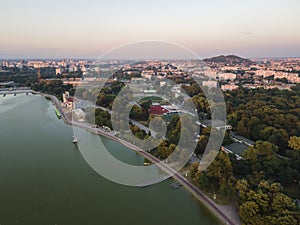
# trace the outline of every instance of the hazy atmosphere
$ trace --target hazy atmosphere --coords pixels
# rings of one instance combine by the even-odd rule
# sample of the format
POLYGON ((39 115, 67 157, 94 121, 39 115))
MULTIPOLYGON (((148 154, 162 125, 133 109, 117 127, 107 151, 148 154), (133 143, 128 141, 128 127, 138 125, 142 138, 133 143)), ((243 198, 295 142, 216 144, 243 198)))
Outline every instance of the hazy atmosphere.
POLYGON ((225 1, 219 0, 212 0, 170 1, 166 0, 142 1, 133 0, 125 1, 118 0, 106 1, 55 0, 51 1, 40 1, 36 0, 22 1, 11 0, 13 1, 2 1, 0 9, 0 58, 42 58, 83 57, 94 58, 116 46, 131 42, 146 40, 157 40, 173 42, 183 45, 194 51, 201 57, 208 57, 219 54, 236 54, 246 57, 298 57, 300 49, 300 32, 299 27, 300 21, 299 12, 300 2, 296 0, 279 1, 263 0, 244 1, 234 0, 225 1))
POLYGON ((0 7, 0 225, 266 225, 300 225, 300 0, 181 0, 95 0, 3 1, 0 7))

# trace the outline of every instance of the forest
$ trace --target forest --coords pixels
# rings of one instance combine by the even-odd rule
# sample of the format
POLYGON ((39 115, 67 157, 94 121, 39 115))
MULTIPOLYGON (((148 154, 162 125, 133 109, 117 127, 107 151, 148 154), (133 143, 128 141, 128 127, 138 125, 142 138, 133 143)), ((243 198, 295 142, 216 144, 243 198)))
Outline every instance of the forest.
MULTIPOLYGON (((214 162, 210 165, 206 171, 198 171, 198 164, 195 163, 190 166, 190 179, 201 189, 211 196, 215 195, 217 203, 224 204, 232 202, 239 207, 239 213, 243 224, 280 224, 284 225, 299 224, 300 219, 299 210, 294 199, 300 198, 300 119, 300 86, 298 85, 290 91, 283 91, 276 89, 267 90, 263 89, 255 89, 255 90, 240 88, 236 90, 224 93, 227 109, 227 113, 228 122, 239 135, 243 136, 255 141, 255 144, 243 153, 244 160, 238 160, 231 155, 220 152, 214 162)), ((204 99, 199 98, 201 94, 194 95, 194 102, 199 105, 198 107, 206 110, 207 106, 204 99)), ((208 135, 200 136, 203 140, 207 139, 208 135)))

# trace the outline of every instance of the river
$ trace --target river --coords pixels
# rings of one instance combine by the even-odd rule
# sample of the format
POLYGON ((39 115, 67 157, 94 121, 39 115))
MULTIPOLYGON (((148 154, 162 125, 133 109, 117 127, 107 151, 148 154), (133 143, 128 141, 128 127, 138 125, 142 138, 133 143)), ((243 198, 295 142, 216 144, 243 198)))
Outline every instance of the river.
MULTIPOLYGON (((142 189, 120 185, 107 180, 96 173, 85 161, 76 145, 72 144, 73 128, 66 125, 56 117, 53 105, 43 97, 30 95, 8 95, 4 97, 0 96, 0 225, 7 225, 19 224, 26 225, 126 225, 220 225, 219 221, 184 189, 173 189, 169 186, 173 181, 169 180, 142 189)), ((143 165, 144 159, 127 148, 111 140, 103 138, 105 143, 118 158, 134 165, 143 165)), ((83 130, 90 136, 96 135, 83 130)))

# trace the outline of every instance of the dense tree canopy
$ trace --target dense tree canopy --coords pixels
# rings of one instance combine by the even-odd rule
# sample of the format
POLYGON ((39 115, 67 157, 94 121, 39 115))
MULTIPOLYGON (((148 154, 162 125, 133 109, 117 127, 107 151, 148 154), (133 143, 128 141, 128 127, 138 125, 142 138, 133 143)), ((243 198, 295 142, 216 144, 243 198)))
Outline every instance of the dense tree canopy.
POLYGON ((278 146, 280 154, 284 155, 288 146, 289 137, 294 136, 300 136, 300 92, 298 87, 297 87, 290 91, 280 91, 277 89, 271 89, 267 90, 263 89, 256 89, 254 90, 241 88, 230 92, 225 93, 228 117, 228 121, 239 134, 255 141, 260 140, 268 141, 278 146))
POLYGON ((62 99, 62 94, 66 91, 70 92, 71 95, 73 95, 75 91, 75 90, 72 85, 64 85, 62 81, 58 80, 54 80, 50 81, 44 81, 37 83, 35 83, 32 87, 33 90, 45 93, 52 95, 54 95, 60 99, 62 99))
POLYGON ((260 181, 258 185, 254 187, 249 184, 246 179, 238 180, 236 187, 240 198, 240 210, 239 214, 244 225, 298 225, 297 220, 298 216, 297 209, 296 205, 293 200, 282 192, 282 186, 278 183, 270 183, 264 180, 260 181))
POLYGON ((216 158, 208 168, 204 171, 198 171, 199 163, 195 163, 191 165, 190 170, 190 176, 197 185, 202 189, 207 192, 211 194, 215 194, 217 199, 219 198, 226 201, 230 201, 234 194, 234 187, 235 179, 233 175, 233 170, 231 161, 228 154, 220 151, 216 158))

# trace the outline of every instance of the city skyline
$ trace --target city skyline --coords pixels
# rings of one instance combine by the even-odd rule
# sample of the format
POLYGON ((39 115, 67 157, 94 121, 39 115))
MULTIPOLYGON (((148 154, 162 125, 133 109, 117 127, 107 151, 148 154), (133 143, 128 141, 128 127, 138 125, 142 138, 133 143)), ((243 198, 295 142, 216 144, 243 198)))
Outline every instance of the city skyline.
POLYGON ((50 1, 30 0, 1 1, 0 12, 0 135, 1 151, 0 164, 1 192, 0 224, 61 224, 160 225, 164 224, 193 225, 207 224, 248 225, 300 225, 300 33, 299 0, 187 0, 86 0, 54 0, 50 1))
POLYGON ((179 44, 190 49, 203 58, 224 54, 224 55, 233 54, 248 58, 281 57, 299 57, 300 45, 300 32, 297 26, 300 22, 297 12, 300 5, 299 1, 294 0, 282 1, 260 1, 242 2, 234 0, 224 2, 219 0, 207 1, 190 1, 186 4, 182 1, 155 1, 149 2, 133 1, 90 1, 86 3, 79 1, 60 1, 42 2, 34 0, 24 1, 13 1, 2 3, 0 11, 0 19, 5 22, 1 24, 0 37, 0 58, 92 58, 96 58, 113 48, 128 43, 146 40, 154 40, 179 44))

